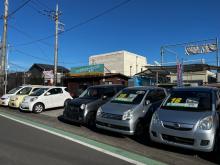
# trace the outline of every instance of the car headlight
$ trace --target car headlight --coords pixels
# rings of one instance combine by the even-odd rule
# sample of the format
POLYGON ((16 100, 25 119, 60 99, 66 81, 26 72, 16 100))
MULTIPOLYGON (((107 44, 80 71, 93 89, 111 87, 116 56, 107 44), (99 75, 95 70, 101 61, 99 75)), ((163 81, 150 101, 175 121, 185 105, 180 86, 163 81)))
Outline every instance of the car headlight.
POLYGON ((0 99, 5 100, 6 100, 10 98, 8 95, 7 97, 3 97, 0 99))
POLYGON ((127 110, 129 111, 124 112, 122 119, 123 120, 131 120, 133 115, 133 111, 131 110, 127 110))
POLYGON ((102 112, 102 108, 100 107, 97 112, 97 116, 100 116, 102 112))
POLYGON ((152 124, 156 124, 160 122, 159 118, 158 113, 154 113, 151 120, 152 124))
POLYGON ((80 107, 81 110, 84 110, 86 108, 86 104, 82 104, 80 107))
POLYGON ((30 101, 31 102, 35 101, 37 98, 38 97, 33 97, 35 98, 31 98, 30 101))
POLYGON ((206 117, 201 120, 200 119, 199 126, 198 127, 203 130, 210 130, 213 126, 213 117, 211 116, 207 116, 209 117, 206 117))

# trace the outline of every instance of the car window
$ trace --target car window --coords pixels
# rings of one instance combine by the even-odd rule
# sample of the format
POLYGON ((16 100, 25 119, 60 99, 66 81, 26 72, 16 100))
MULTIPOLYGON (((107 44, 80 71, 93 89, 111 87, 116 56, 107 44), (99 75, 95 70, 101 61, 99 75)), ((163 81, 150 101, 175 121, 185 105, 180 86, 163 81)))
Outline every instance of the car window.
POLYGON ((63 92, 61 88, 54 88, 48 91, 50 94, 51 95, 59 94, 63 93, 63 92))
POLYGON ((113 87, 107 87, 109 88, 104 88, 103 91, 103 95, 109 97, 113 97, 115 95, 115 91, 113 87))
POLYGON ((32 93, 38 90, 39 89, 41 88, 34 88, 32 91, 32 93))
POLYGON ((36 90, 29 95, 31 96, 39 96, 46 92, 48 89, 49 88, 38 88, 40 89, 36 90))
POLYGON ((195 111, 211 111, 212 109, 212 101, 211 92, 190 91, 189 91, 173 91, 169 97, 166 101, 162 106, 162 109, 167 110, 174 110, 195 111))
POLYGON ((121 91, 111 102, 113 103, 128 104, 137 104, 141 103, 142 100, 146 93, 146 91, 142 90, 141 90, 125 89, 121 91))
POLYGON ((163 100, 166 96, 165 92, 163 91, 165 90, 159 89, 158 88, 157 93, 158 100, 163 100))
POLYGON ((14 88, 7 93, 9 94, 14 94, 15 93, 23 87, 18 86, 20 87, 18 87, 14 88))
POLYGON ((25 95, 29 94, 32 89, 32 87, 26 87, 22 89, 16 94, 19 95, 25 95))
POLYGON ((219 113, 220 111, 220 91, 219 89, 216 93, 216 109, 219 113))
POLYGON ((146 100, 148 100, 152 103, 156 102, 157 101, 161 99, 158 98, 157 91, 158 90, 150 90, 146 97, 146 100))

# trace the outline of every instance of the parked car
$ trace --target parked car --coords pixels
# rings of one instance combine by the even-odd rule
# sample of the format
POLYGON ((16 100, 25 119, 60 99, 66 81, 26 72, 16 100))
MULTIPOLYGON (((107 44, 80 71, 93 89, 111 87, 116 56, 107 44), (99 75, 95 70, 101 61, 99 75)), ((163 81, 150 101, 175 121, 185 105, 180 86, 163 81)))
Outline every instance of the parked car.
POLYGON ((17 94, 23 90, 27 90, 25 89, 30 87, 28 86, 19 86, 15 88, 14 88, 7 93, 8 94, 3 95, 0 99, 0 105, 4 106, 8 106, 9 102, 11 96, 13 96, 17 94))
POLYGON ((166 92, 165 89, 157 87, 129 87, 124 89, 118 94, 109 102, 99 108, 96 118, 96 127, 107 130, 116 132, 127 135, 133 135, 140 136, 144 135, 144 131, 149 128, 150 120, 154 111, 159 107, 163 100, 166 96, 166 92))
POLYGON ((125 87, 122 85, 96 85, 98 86, 93 86, 86 89, 79 97, 68 102, 65 106, 63 114, 63 119, 79 123, 83 123, 92 128, 96 127, 95 126, 95 123, 96 113, 99 107, 104 104, 110 99, 118 92, 125 87))
POLYGON ((170 95, 157 111, 153 115, 150 127, 150 136, 153 141, 166 144, 200 151, 209 152, 214 150, 219 144, 218 142, 219 138, 219 123, 220 101, 220 92, 217 88, 207 87, 187 87, 185 88, 177 88, 172 91, 170 95))
POLYGON ((28 96, 26 96, 20 106, 20 110, 25 111, 32 111, 35 113, 40 113, 46 109, 54 108, 59 107, 63 107, 65 103, 67 100, 72 98, 68 92, 66 91, 66 87, 47 86, 46 86, 37 90, 28 96))
POLYGON ((19 108, 21 103, 25 97, 29 95, 40 88, 42 86, 38 85, 31 85, 33 86, 29 86, 25 88, 24 88, 18 92, 17 93, 16 95, 10 97, 9 104, 8 103, 9 107, 15 108, 19 108))

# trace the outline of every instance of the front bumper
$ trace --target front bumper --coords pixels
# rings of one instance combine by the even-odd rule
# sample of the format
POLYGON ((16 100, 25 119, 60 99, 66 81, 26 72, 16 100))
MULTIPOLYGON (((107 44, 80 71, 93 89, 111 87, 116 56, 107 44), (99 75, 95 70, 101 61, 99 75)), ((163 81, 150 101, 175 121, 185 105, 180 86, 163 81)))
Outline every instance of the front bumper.
POLYGON ((100 117, 97 116, 96 119, 96 127, 98 128, 107 130, 115 132, 126 135, 134 135, 135 131, 134 126, 134 122, 131 120, 118 120, 108 119, 100 117))
POLYGON ((208 130, 197 130, 196 127, 189 131, 185 131, 175 130, 167 128, 164 127, 162 123, 152 124, 151 122, 150 131, 150 136, 152 140, 156 142, 174 146, 200 151, 205 152, 209 152, 213 151, 215 138, 215 133, 214 129, 208 130))
POLYGON ((0 99, 0 105, 3 106, 8 106, 9 102, 9 99, 3 99, 5 100, 0 99))
POLYGON ((25 111, 32 111, 32 105, 31 107, 30 103, 26 102, 22 102, 20 105, 20 110, 25 111))
POLYGON ((66 106, 63 112, 63 116, 62 116, 64 120, 67 120, 73 122, 79 123, 81 124, 85 122, 84 117, 84 110, 82 110, 78 107, 71 106, 67 106, 67 108, 66 106))
POLYGON ((19 108, 19 106, 20 106, 18 102, 10 100, 8 104, 9 107, 15 108, 19 108))

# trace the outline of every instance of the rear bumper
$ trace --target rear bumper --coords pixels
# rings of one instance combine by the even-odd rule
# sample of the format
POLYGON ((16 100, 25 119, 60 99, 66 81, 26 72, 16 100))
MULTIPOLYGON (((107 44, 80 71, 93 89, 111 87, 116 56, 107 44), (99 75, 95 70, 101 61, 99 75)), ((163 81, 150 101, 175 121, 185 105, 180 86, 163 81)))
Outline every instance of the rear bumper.
POLYGON ((156 142, 174 146, 200 151, 205 152, 209 152, 213 151, 214 147, 215 135, 215 131, 214 129, 210 130, 196 130, 194 129, 190 131, 181 131, 165 128, 161 123, 159 124, 151 124, 150 129, 150 136, 152 140, 156 142))

